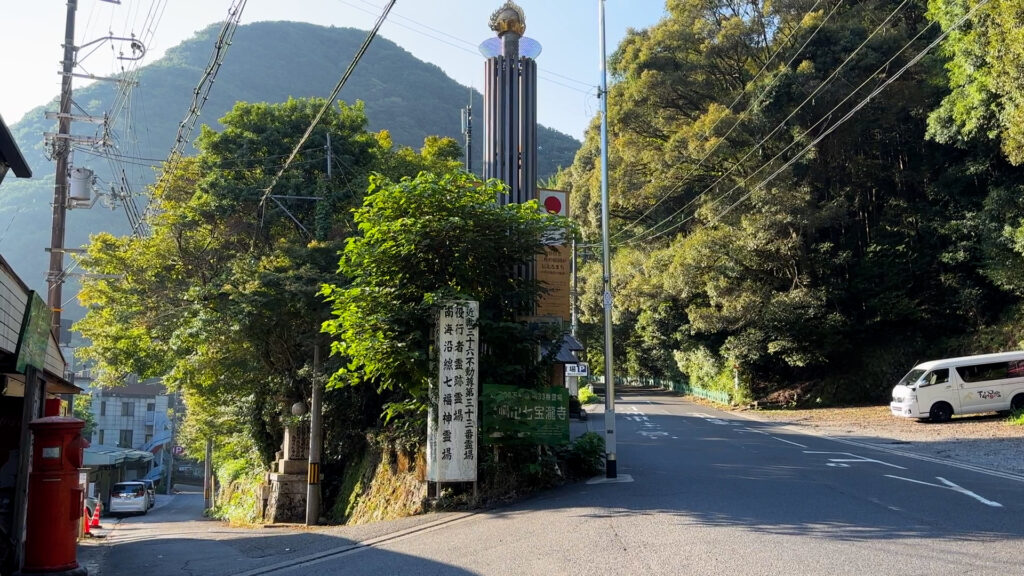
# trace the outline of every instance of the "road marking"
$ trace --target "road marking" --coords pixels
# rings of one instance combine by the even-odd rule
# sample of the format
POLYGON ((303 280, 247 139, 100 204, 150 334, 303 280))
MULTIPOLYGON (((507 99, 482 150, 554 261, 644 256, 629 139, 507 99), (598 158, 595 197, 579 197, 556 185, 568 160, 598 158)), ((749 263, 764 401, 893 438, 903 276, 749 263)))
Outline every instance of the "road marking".
POLYGON ((984 504, 991 507, 1003 507, 1000 503, 986 499, 977 494, 941 477, 935 477, 945 485, 935 484, 918 480, 887 474, 886 477, 897 479, 909 482, 938 488, 943 489, 948 489, 968 496, 975 499, 984 504))
POLYGON ((839 463, 858 462, 875 463, 903 470, 907 469, 904 467, 874 459, 867 458, 850 453, 840 452, 816 451, 811 451, 805 450, 804 453, 809 454, 837 454, 839 455, 848 456, 848 458, 829 458, 829 462, 839 463))
MULTIPOLYGON (((818 433, 791 425, 781 424, 782 428, 793 433, 827 440, 848 445, 882 452, 907 458, 949 466, 1007 480, 1024 483, 1024 475, 1017 473, 996 470, 977 465, 899 450, 871 443, 818 433)), ((755 422, 765 423, 765 420, 738 411, 735 416, 755 422)))
POLYGON ((658 437, 669 436, 669 433, 661 431, 654 431, 643 430, 636 432, 639 434, 651 438, 658 437))
POLYGON ((802 448, 807 448, 807 446, 794 442, 781 438, 773 436, 769 436, 772 438, 776 440, 796 446, 802 448))

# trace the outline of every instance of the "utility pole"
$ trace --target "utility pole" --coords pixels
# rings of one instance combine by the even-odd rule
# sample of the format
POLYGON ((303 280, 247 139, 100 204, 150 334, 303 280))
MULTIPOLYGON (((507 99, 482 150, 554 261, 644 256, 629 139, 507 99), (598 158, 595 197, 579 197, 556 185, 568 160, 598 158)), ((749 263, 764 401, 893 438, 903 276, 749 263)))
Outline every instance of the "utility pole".
POLYGON ((64 47, 64 57, 62 63, 62 86, 58 119, 58 131, 53 143, 53 156, 56 164, 51 237, 47 303, 51 310, 51 324, 53 333, 59 338, 62 307, 62 290, 64 267, 64 250, 65 226, 68 192, 68 167, 70 150, 69 139, 71 124, 72 78, 76 56, 74 40, 77 0, 67 0, 67 6, 64 47))
POLYGON ((327 132, 326 139, 326 171, 329 182, 332 177, 332 162, 333 164, 332 150, 330 132, 327 132))
POLYGON ((317 341, 314 346, 310 430, 310 440, 307 482, 307 494, 306 525, 318 525, 321 502, 320 481, 320 465, 322 438, 322 404, 323 384, 320 378, 320 345, 317 341))
POLYGON ((462 111, 462 127, 465 140, 465 166, 467 172, 472 173, 472 91, 470 91, 470 102, 462 111))
POLYGON ((607 116, 607 102, 608 98, 606 62, 605 21, 605 0, 599 0, 600 52, 600 80, 601 114, 600 136, 601 144, 601 206, 603 265, 604 347, 605 372, 606 478, 613 479, 617 477, 615 422, 615 402, 614 393, 615 387, 613 365, 612 296, 609 226, 608 155, 607 116))

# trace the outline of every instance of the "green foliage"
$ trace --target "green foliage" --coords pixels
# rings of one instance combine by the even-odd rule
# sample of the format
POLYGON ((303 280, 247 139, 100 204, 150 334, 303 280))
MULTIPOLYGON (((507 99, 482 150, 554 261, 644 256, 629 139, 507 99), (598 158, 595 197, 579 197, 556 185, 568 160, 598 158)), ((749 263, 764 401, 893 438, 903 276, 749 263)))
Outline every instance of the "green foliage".
POLYGON ((581 404, 587 405, 588 404, 595 404, 600 402, 599 396, 593 392, 593 390, 589 387, 582 387, 578 389, 578 394, 577 396, 581 404))
MULTIPOLYGON (((260 202, 282 158, 289 153, 324 104, 323 100, 290 100, 281 104, 240 104, 224 118, 221 133, 205 127, 198 141, 199 155, 166 167, 164 178, 152 192, 156 210, 150 237, 116 238, 106 233, 95 236, 81 262, 84 269, 113 277, 86 281, 79 298, 90 311, 76 326, 91 343, 79 353, 95 362, 101 385, 119 384, 129 372, 144 377, 163 377, 166 385, 181 391, 189 413, 183 429, 191 453, 201 453, 206 437, 219 437, 218 446, 233 447, 224 457, 245 458, 253 465, 268 464, 282 441, 282 417, 293 402, 308 397, 312 381, 311 363, 320 325, 330 312, 317 293, 320 285, 338 278, 336 255, 353 225, 349 210, 360 203, 368 174, 401 152, 381 147, 381 137, 367 133, 362 105, 336 105, 324 116, 311 137, 322 142, 330 130, 333 157, 345 162, 347 169, 327 176, 325 163, 300 161, 279 181, 273 192, 287 196, 317 196, 319 201, 287 204, 287 211, 275 201, 260 202)), ((417 167, 445 162, 443 154, 421 162, 417 167)), ((433 147, 444 150, 446 142, 434 141, 433 147)))
POLYGON ((1012 425, 1024 426, 1024 410, 1020 410, 1015 412, 1009 417, 1008 422, 1011 426, 1012 425))
POLYGON ((261 485, 263 481, 262 474, 253 470, 251 462, 243 460, 232 460, 218 464, 216 473, 219 489, 214 507, 209 513, 212 517, 227 521, 234 525, 250 526, 259 523, 262 519, 261 485))
POLYGON ((479 458, 479 480, 481 492, 485 498, 513 499, 558 485, 564 480, 559 466, 557 455, 548 446, 516 446, 495 446, 490 450, 481 450, 479 458))
POLYGON ((605 459, 605 442, 602 436, 593 432, 587 432, 579 437, 569 446, 563 448, 560 456, 565 465, 566 475, 570 478, 584 478, 593 476, 604 469, 605 459))
MULTIPOLYGON (((911 56, 903 53, 883 67, 902 45, 919 35, 934 37, 921 7, 877 0, 808 13, 806 2, 739 2, 669 1, 668 17, 649 29, 629 33, 610 64, 616 78, 609 99, 621 103, 610 111, 609 182, 611 222, 616 365, 632 376, 677 379, 680 370, 695 386, 732 391, 732 365, 739 365, 740 396, 766 397, 789 388, 829 399, 874 400, 887 394, 893 380, 919 359, 968 350, 973 353, 1016 347, 1011 328, 1000 328, 1022 293, 1020 173, 983 143, 964 141, 961 149, 926 142, 927 116, 946 96, 941 58, 930 54, 897 79, 890 74, 911 56), (844 125, 834 119, 866 95, 854 87, 875 86, 894 80, 844 125), (836 128, 800 157, 796 154, 827 126, 836 128), (901 17, 886 20, 899 5, 901 17)), ((572 211, 580 218, 584 245, 600 237, 598 132, 591 129, 575 163, 557 176, 559 185, 571 190, 572 211)), ((596 259, 581 266, 582 333, 596 373, 601 366, 602 270, 596 259)), ((965 105, 964 109, 990 118, 998 109, 965 105)), ((990 46, 984 50, 987 62, 1004 56, 990 46)), ((985 103, 1011 101, 991 90, 985 103)), ((951 10, 963 13, 964 3, 950 1, 951 10)))
POLYGON ((96 421, 91 409, 92 403, 92 398, 91 394, 80 394, 74 397, 73 417, 84 421, 84 426, 81 433, 84 438, 91 438, 96 426, 96 421))
POLYGON ((982 5, 958 0, 929 0, 928 17, 950 34, 941 47, 949 58, 946 67, 950 91, 928 120, 928 136, 939 142, 967 145, 974 139, 996 141, 1007 159, 1014 165, 1024 164, 1024 46, 1024 29, 1019 25, 1024 19, 1024 8, 1017 0, 993 0, 982 5), (975 9, 975 13, 965 23, 960 21, 975 9))
MULTIPOLYGON (((565 226, 564 219, 539 212, 535 203, 499 205, 496 198, 505 191, 499 181, 482 182, 460 171, 443 174, 424 173, 396 182, 374 175, 363 207, 354 212, 360 235, 349 239, 338 268, 342 276, 351 280, 347 285, 325 284, 321 292, 332 308, 333 317, 322 325, 325 332, 334 337, 332 352, 346 361, 331 377, 331 386, 369 385, 389 400, 389 418, 400 414, 420 420, 424 414, 430 377, 429 356, 434 312, 445 299, 468 298, 481 302, 480 329, 482 349, 491 349, 505 368, 519 369, 536 363, 523 352, 532 340, 506 338, 511 331, 523 330, 512 322, 514 314, 537 296, 537 284, 511 278, 508 271, 525 263, 543 249, 542 236, 565 226), (515 353, 497 356, 512 346, 521 348, 515 353)), ((482 363, 481 381, 490 377, 482 363)))

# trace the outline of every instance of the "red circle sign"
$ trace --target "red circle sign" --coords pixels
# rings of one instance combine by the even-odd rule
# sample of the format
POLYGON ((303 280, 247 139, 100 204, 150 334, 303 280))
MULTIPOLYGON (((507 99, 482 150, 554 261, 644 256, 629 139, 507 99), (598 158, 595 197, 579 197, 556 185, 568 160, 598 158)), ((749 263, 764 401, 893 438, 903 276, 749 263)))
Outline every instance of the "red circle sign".
POLYGON ((561 213, 562 209, 562 201, 556 196, 552 195, 545 198, 543 203, 545 210, 549 213, 557 214, 561 213))

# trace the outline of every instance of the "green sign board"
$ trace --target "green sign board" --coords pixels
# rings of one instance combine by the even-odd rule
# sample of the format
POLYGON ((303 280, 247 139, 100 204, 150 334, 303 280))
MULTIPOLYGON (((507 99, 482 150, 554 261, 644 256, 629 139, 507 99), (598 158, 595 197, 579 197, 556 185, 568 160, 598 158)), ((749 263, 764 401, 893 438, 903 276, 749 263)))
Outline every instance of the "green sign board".
POLYGON ((536 444, 553 445, 569 443, 568 390, 563 387, 529 389, 512 386, 484 385, 481 399, 482 421, 480 438, 484 444, 494 445, 509 444, 536 444))
POLYGON ((35 291, 29 293, 29 299, 22 324, 16 351, 16 372, 23 373, 29 365, 41 370, 45 367, 46 352, 49 341, 51 322, 51 312, 46 303, 35 291))

